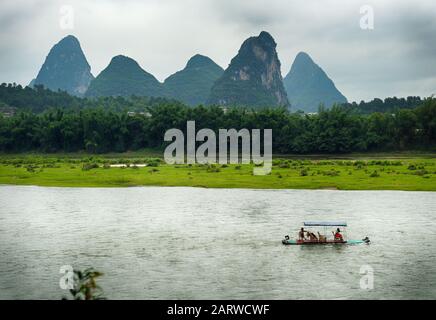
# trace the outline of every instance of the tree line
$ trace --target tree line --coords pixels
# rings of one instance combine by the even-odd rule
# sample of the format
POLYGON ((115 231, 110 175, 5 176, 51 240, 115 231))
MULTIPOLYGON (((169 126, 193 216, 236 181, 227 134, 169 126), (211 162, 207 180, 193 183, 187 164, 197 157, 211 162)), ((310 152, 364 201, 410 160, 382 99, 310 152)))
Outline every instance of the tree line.
POLYGON ((335 153, 423 149, 427 150, 434 149, 436 145, 436 98, 426 98, 420 106, 413 109, 399 109, 392 112, 364 115, 357 113, 351 108, 343 106, 334 106, 328 110, 321 107, 318 113, 310 115, 290 112, 284 108, 273 108, 254 111, 249 109, 239 108, 224 109, 217 106, 206 106, 188 107, 182 104, 163 101, 142 108, 143 112, 129 112, 116 110, 102 106, 76 109, 54 107, 39 113, 28 111, 21 111, 11 117, 0 117, 0 152, 11 152, 40 151, 45 152, 72 152, 85 150, 92 153, 121 152, 146 148, 163 148, 165 144, 163 139, 165 131, 171 128, 178 128, 185 132, 187 120, 195 120, 197 129, 209 128, 217 132, 221 128, 273 129, 273 152, 278 154, 301 153, 335 153))
MULTIPOLYGON (((116 111, 136 111, 143 110, 144 106, 152 106, 164 103, 169 103, 183 105, 178 101, 161 97, 144 97, 140 96, 122 97, 117 97, 81 98, 69 95, 66 91, 52 91, 43 87, 42 85, 37 85, 33 88, 19 85, 2 83, 0 86, 0 110, 3 108, 12 108, 18 111, 30 111, 36 113, 41 113, 47 109, 59 107, 76 110, 88 108, 102 107, 116 111)), ((340 104, 343 106, 361 114, 370 114, 376 112, 393 112, 399 109, 412 109, 422 104, 423 100, 417 96, 410 96, 406 98, 389 97, 384 100, 377 98, 367 102, 363 101, 359 103, 355 102, 340 104)), ((294 111, 299 111, 291 108, 294 111)))
POLYGON ((342 104, 342 106, 355 110, 358 113, 364 114, 368 114, 376 112, 393 112, 399 109, 412 109, 422 104, 423 100, 418 96, 410 96, 406 98, 389 97, 384 99, 384 100, 377 98, 367 102, 363 101, 359 103, 355 102, 342 104))
POLYGON ((129 111, 136 111, 143 110, 145 106, 152 106, 164 103, 171 103, 177 105, 182 105, 182 103, 175 100, 159 97, 146 97, 132 96, 128 98, 122 97, 81 98, 70 95, 66 92, 61 90, 53 91, 45 88, 41 85, 37 85, 33 88, 29 87, 22 87, 21 85, 1 83, 0 88, 0 111, 3 109, 12 109, 16 112, 25 111, 36 113, 41 113, 50 108, 63 108, 78 111, 82 109, 101 107, 107 109, 120 112, 129 111))

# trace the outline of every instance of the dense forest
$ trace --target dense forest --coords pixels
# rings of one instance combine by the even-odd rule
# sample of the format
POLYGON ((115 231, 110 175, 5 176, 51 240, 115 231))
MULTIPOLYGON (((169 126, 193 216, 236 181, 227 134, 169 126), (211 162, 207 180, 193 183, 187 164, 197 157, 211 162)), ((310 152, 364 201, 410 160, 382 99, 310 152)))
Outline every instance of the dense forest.
POLYGON ((376 98, 368 102, 362 101, 359 103, 354 102, 341 104, 343 106, 354 110, 359 113, 364 114, 370 114, 376 112, 393 112, 399 109, 412 109, 422 104, 423 100, 418 96, 410 96, 406 98, 391 97, 383 99, 376 98))
POLYGON ((164 103, 170 103, 176 105, 183 105, 180 102, 166 98, 154 97, 147 97, 131 96, 130 98, 120 97, 81 98, 70 95, 64 91, 52 91, 43 87, 42 85, 36 85, 35 88, 27 87, 23 87, 20 85, 1 83, 0 88, 0 111, 3 109, 12 109, 16 112, 21 111, 26 111, 36 113, 40 113, 51 108, 57 108, 72 109, 77 111, 81 109, 102 107, 108 110, 121 112, 128 111, 144 111, 144 107, 158 105, 164 103))
MULTIPOLYGON (((153 106, 165 103, 169 103, 181 105, 183 103, 167 98, 131 96, 130 98, 122 97, 103 97, 91 99, 81 98, 70 95, 63 91, 52 91, 40 85, 35 86, 35 88, 23 87, 21 85, 1 83, 0 88, 0 110, 7 108, 9 109, 30 111, 36 113, 40 113, 47 109, 54 108, 79 109, 101 107, 115 111, 143 111, 145 106, 153 106)), ((382 99, 376 98, 368 102, 358 102, 340 104, 346 108, 351 109, 356 113, 365 114, 370 114, 376 112, 393 112, 399 109, 412 109, 422 104, 423 100, 419 97, 410 96, 406 98, 400 98, 394 97, 382 99)), ((292 112, 298 110, 291 107, 292 112)))
POLYGON ((274 108, 255 111, 243 108, 232 108, 224 109, 217 106, 203 107, 205 106, 188 107, 179 102, 160 98, 132 97, 128 98, 116 97, 108 97, 95 99, 84 99, 71 96, 64 92, 54 92, 38 86, 34 89, 4 83, 0 87, 0 109, 14 108, 14 115, 9 117, 0 115, 0 152, 19 152, 33 150, 49 152, 84 150, 97 153, 113 151, 120 152, 145 148, 156 148, 163 147, 163 137, 166 130, 172 128, 184 129, 188 120, 195 120, 197 128, 210 128, 214 130, 221 128, 273 128, 273 149, 275 153, 331 153, 359 151, 379 151, 413 149, 430 149, 436 147, 436 99, 430 98, 422 100, 418 97, 410 97, 406 99, 388 98, 384 100, 376 99, 367 103, 340 105, 328 110, 321 107, 317 114, 292 113, 284 108, 274 108), (368 109, 383 112, 369 112, 368 109))
POLYGON ((14 100, 9 93, 8 101, 4 99, 8 86, 0 86, 0 103, 18 108, 16 114, 8 117, 0 115, 0 152, 21 152, 33 150, 47 152, 71 152, 84 150, 95 153, 102 153, 111 151, 120 152, 145 148, 159 148, 164 146, 163 137, 166 130, 172 128, 185 129, 187 120, 195 120, 197 129, 210 128, 216 131, 220 128, 273 129, 273 153, 333 153, 422 149, 430 150, 436 146, 436 99, 430 98, 421 101, 420 106, 410 109, 397 109, 383 113, 359 114, 352 108, 345 106, 335 106, 328 110, 321 107, 317 114, 292 113, 284 108, 275 108, 253 111, 249 109, 237 108, 224 109, 217 106, 203 107, 205 106, 188 107, 180 103, 163 99, 131 98, 104 98, 93 100, 76 98, 60 92, 54 93, 39 87, 35 90, 11 86, 17 93, 14 100), (132 112, 133 108, 143 112, 132 112))

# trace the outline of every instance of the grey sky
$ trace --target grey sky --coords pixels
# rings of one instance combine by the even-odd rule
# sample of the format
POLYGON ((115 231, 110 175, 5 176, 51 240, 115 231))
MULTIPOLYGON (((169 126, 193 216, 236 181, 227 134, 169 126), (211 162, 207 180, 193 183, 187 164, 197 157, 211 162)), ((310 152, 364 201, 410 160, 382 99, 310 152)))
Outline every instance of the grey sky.
POLYGON ((428 96, 436 92, 436 2, 432 0, 380 0, 376 1, 344 0, 295 1, 287 0, 165 0, 126 1, 106 0, 43 1, 28 0, 0 0, 0 82, 15 82, 25 85, 36 75, 51 47, 65 35, 72 34, 79 39, 94 75, 98 75, 114 55, 123 54, 132 57, 146 70, 162 81, 169 75, 183 68, 189 58, 196 53, 206 54, 225 69, 245 38, 264 30, 270 32, 278 44, 277 51, 282 64, 282 74, 286 75, 298 51, 305 51, 320 65, 333 80, 341 92, 350 100, 367 100, 376 97, 419 95, 428 96), (362 5, 370 5, 374 7, 375 30, 362 30, 359 25, 361 15, 358 11, 362 5), (60 8, 64 5, 72 5, 74 12, 74 29, 61 29, 59 21, 61 17, 60 8))

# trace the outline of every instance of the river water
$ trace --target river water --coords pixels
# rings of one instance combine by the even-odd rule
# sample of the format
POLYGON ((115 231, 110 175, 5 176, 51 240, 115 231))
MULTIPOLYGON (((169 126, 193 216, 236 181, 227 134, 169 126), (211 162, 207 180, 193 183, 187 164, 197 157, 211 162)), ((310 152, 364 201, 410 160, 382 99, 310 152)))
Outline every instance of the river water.
POLYGON ((401 299, 436 299, 436 193, 425 192, 376 191, 212 189, 168 187, 106 188, 51 188, 28 186, 0 186, 0 299, 59 299, 69 294, 59 286, 61 266, 68 265, 80 270, 91 266, 105 273, 99 281, 108 299, 401 299), (348 222, 347 234, 350 239, 360 239, 367 235, 372 241, 371 245, 313 246, 283 246, 280 241, 287 233, 293 238, 304 220, 344 220, 348 222))

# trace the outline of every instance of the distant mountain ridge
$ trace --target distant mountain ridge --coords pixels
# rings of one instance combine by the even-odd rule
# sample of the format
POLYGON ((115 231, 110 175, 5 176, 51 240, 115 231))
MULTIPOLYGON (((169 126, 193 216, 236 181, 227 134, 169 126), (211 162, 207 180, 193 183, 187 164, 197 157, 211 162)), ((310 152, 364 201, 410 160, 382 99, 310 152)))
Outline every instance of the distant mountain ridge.
POLYGON ((316 112, 320 104, 324 104, 326 107, 330 107, 336 103, 347 103, 347 99, 345 97, 336 87, 331 79, 327 75, 311 58, 306 52, 299 52, 296 57, 289 72, 284 79, 284 84, 291 107, 294 110, 302 110, 306 112, 316 112))
POLYGON ((280 70, 280 62, 277 55, 276 48, 276 44, 273 38, 269 33, 263 31, 256 37, 251 37, 244 41, 237 55, 232 59, 230 64, 222 76, 216 82, 212 88, 207 104, 229 105, 252 106, 256 107, 263 106, 288 106, 288 101, 284 87, 280 70))
POLYGON ((276 50, 277 44, 268 32, 262 31, 258 36, 250 37, 243 42, 237 54, 231 61, 226 71, 208 57, 198 54, 191 57, 184 68, 167 77, 162 84, 154 76, 146 71, 133 59, 122 55, 114 56, 108 65, 96 78, 91 74, 89 65, 77 39, 71 35, 64 38, 51 49, 36 78, 28 86, 41 85, 52 90, 61 90, 76 96, 83 97, 121 96, 126 97, 133 95, 138 96, 161 97, 175 99, 192 106, 199 104, 258 107, 290 106, 294 110, 302 110, 308 112, 317 111, 319 105, 323 104, 328 107, 335 103, 347 103, 346 99, 323 70, 305 52, 300 52, 295 59, 289 72, 283 80, 280 69, 281 65, 276 50))
POLYGON ((94 78, 90 71, 91 69, 82 50, 79 42, 76 37, 69 35, 64 38, 53 46, 46 58, 36 78, 30 84, 31 86, 36 85, 43 85, 47 88, 55 91, 59 89, 76 96, 83 96, 87 90, 90 83, 94 78))
POLYGON ((127 97, 132 95, 141 96, 146 96, 155 97, 164 96, 164 89, 162 85, 154 76, 142 69, 136 61, 129 57, 123 55, 119 55, 112 58, 109 64, 91 83, 86 93, 86 97, 115 96, 120 96, 127 97))
POLYGON ((205 103, 209 95, 211 89, 216 80, 222 76, 224 70, 211 59, 205 56, 197 54, 190 58, 183 70, 177 72, 166 78, 163 84, 169 97, 179 100, 189 105, 193 106, 205 103))

